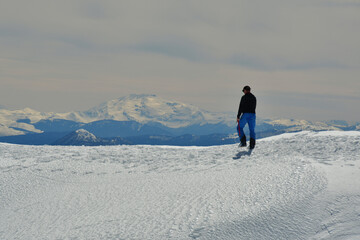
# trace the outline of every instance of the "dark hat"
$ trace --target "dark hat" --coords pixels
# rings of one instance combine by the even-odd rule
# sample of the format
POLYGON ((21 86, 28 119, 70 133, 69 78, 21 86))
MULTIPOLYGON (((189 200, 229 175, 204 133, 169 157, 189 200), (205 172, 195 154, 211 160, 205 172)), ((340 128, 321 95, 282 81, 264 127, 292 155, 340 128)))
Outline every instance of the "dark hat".
POLYGON ((248 86, 244 86, 243 91, 246 91, 244 90, 250 91, 252 89, 248 86))

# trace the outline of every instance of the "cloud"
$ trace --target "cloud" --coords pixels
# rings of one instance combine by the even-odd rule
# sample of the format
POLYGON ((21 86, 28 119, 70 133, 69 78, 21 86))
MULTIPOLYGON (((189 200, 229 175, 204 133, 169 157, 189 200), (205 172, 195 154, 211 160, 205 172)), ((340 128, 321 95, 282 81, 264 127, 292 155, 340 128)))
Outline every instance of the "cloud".
POLYGON ((79 5, 78 10, 81 16, 82 15, 88 18, 97 20, 98 19, 105 19, 108 17, 106 3, 102 2, 95 1, 91 0, 93 1, 84 1, 79 5))
POLYGON ((19 45, 25 38, 28 42, 28 46, 47 50, 52 57, 57 51, 61 54, 70 48, 69 54, 85 51, 98 52, 108 51, 117 54, 123 51, 141 51, 187 59, 193 61, 234 63, 246 67, 252 67, 256 69, 289 68, 302 68, 310 63, 315 67, 353 66, 359 54, 358 45, 360 34, 355 29, 360 23, 355 12, 351 9, 336 8, 330 9, 306 0, 300 4, 295 1, 276 0, 271 2, 261 1, 228 1, 224 2, 210 1, 183 1, 179 3, 164 1, 155 1, 151 3, 134 4, 130 1, 112 2, 79 1, 75 2, 65 1, 61 3, 41 1, 35 1, 19 10, 15 3, 7 3, 1 15, 3 19, 0 34, 4 35, 19 45), (38 10, 40 4, 44 4, 45 11, 38 10), (59 44, 54 47, 54 41, 59 44))
POLYGON ((358 0, 318 0, 319 2, 325 6, 332 7, 360 7, 360 1, 358 0))
MULTIPOLYGON (((62 111, 73 110, 70 102, 96 95, 97 99, 107 100, 131 93, 155 93, 164 97, 173 97, 214 110, 231 109, 229 102, 237 102, 238 96, 237 86, 252 84, 261 95, 276 90, 283 93, 292 92, 331 94, 336 91, 340 82, 348 87, 339 94, 360 95, 358 80, 360 65, 360 40, 358 8, 354 8, 360 1, 351 0, 302 0, 276 0, 272 1, 250 0, 165 1, 161 0, 147 1, 72 1, 68 0, 60 1, 34 0, 30 1, 16 1, 4 0, 0 9, 0 50, 3 63, 0 67, 0 101, 11 107, 31 103, 31 97, 52 92, 53 104, 62 111), (28 99, 15 98, 16 92, 27 93, 28 99), (67 103, 60 102, 65 93, 67 103)), ((97 103, 91 100, 79 104, 79 108, 85 109, 97 103)), ((41 109, 50 106, 39 100, 35 104, 41 109)))
POLYGON ((175 58, 179 58, 188 60, 193 61, 208 62, 212 60, 212 57, 207 54, 203 49, 201 45, 195 42, 190 39, 187 39, 181 36, 159 36, 159 39, 155 40, 150 40, 139 43, 133 46, 130 46, 127 48, 135 51, 140 52, 159 54, 175 58))

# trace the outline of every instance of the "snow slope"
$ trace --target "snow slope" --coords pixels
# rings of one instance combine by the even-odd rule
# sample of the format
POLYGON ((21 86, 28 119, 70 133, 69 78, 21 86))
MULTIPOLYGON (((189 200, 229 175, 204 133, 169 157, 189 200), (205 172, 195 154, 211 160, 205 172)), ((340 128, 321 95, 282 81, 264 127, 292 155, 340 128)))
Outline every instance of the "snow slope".
POLYGON ((360 239, 360 132, 299 132, 259 140, 254 151, 238 149, 237 145, 229 145, 209 147, 129 146, 75 147, 43 146, 29 146, 0 144, 0 239, 360 239))

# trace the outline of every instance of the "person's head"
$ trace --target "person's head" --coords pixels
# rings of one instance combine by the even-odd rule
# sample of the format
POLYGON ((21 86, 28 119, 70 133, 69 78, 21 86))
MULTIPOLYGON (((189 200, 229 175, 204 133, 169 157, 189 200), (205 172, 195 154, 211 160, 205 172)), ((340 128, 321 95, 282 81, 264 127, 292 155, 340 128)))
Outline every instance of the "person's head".
POLYGON ((243 89, 243 93, 245 94, 250 93, 251 89, 249 86, 245 86, 243 89))

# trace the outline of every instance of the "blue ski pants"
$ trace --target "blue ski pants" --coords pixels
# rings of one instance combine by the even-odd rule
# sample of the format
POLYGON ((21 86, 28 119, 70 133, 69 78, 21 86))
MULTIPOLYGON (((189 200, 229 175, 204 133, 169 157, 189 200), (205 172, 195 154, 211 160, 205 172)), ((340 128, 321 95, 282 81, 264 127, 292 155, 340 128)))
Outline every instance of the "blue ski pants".
POLYGON ((238 128, 238 132, 240 139, 245 135, 244 130, 243 130, 247 122, 249 128, 250 134, 250 138, 256 139, 255 129, 256 121, 256 114, 254 113, 243 113, 239 121, 238 128))

